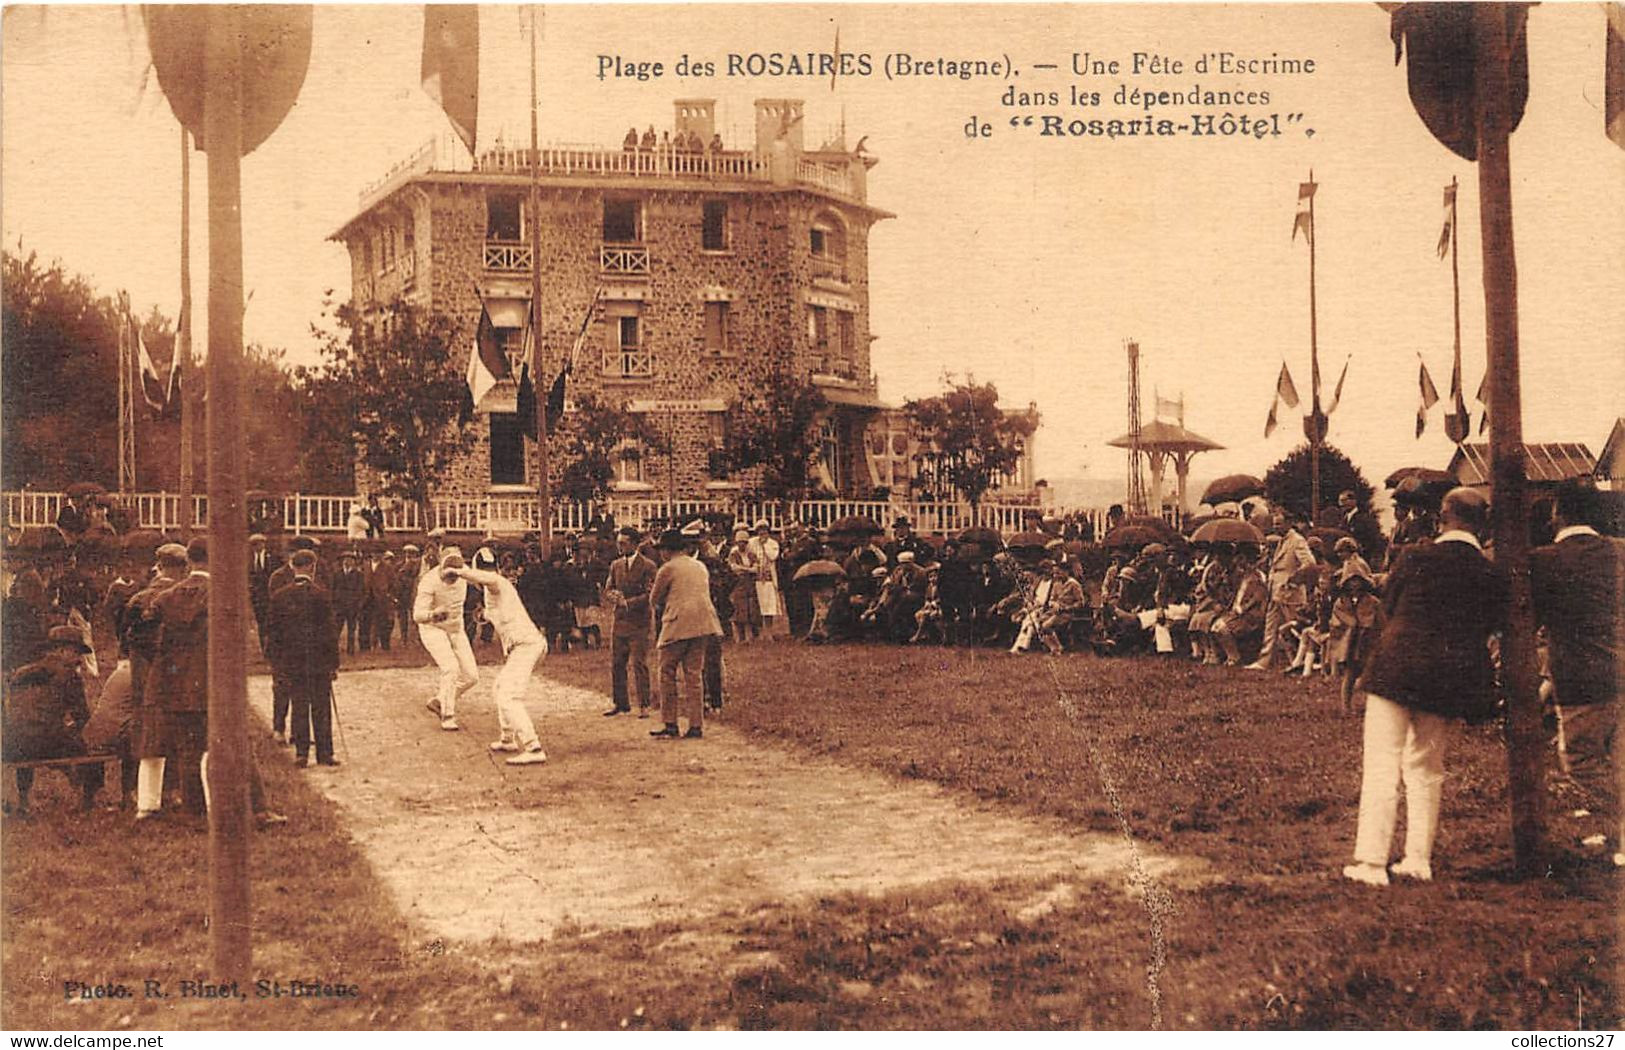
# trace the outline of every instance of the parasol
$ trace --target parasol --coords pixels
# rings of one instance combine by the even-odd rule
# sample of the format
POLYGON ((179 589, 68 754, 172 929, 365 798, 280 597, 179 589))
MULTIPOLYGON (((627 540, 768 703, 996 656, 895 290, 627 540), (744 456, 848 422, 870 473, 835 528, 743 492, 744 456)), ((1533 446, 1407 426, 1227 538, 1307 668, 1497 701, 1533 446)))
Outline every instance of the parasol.
POLYGON ((793 577, 794 582, 812 579, 827 579, 841 576, 845 574, 843 566, 827 559, 816 559, 805 564, 796 570, 793 577))
POLYGON ((1257 478, 1248 474, 1232 474, 1217 479, 1210 483, 1205 490, 1200 502, 1206 504, 1215 504, 1237 501, 1262 493, 1264 484, 1257 478))
POLYGON ((1102 541, 1104 547, 1124 549, 1138 549, 1155 542, 1166 542, 1166 538, 1155 530, 1142 525, 1125 523, 1107 532, 1102 541))
POLYGON ((1417 474, 1400 480, 1394 491, 1394 498, 1396 502, 1412 506, 1425 506, 1437 509, 1443 497, 1448 491, 1456 486, 1456 479, 1452 476, 1442 479, 1429 479, 1417 474))
POLYGON ((1446 471, 1420 466, 1401 467, 1391 473, 1385 481, 1385 486, 1390 489, 1397 489, 1406 478, 1416 478, 1425 483, 1442 483, 1455 485, 1455 476, 1446 471))
POLYGON ((1180 537, 1177 528, 1163 518, 1153 515, 1133 515, 1124 519, 1119 526, 1137 526, 1149 529, 1156 534, 1156 539, 1165 543, 1170 543, 1175 541, 1180 537))
POLYGON ((959 544, 974 543, 994 551, 1002 545, 1001 535, 993 528, 975 526, 962 530, 957 537, 959 544))
POLYGON ((1234 518, 1218 518, 1201 525, 1192 536, 1191 541, 1198 544, 1225 543, 1261 545, 1264 540, 1263 534, 1252 525, 1234 518))
POLYGON ((851 536, 867 536, 878 535, 884 532, 883 528, 875 521, 867 517, 859 515, 850 515, 837 519, 824 530, 830 535, 851 536))
POLYGON ((1008 546, 1013 550, 1043 550, 1052 539, 1050 535, 1041 531, 1029 530, 1017 534, 1010 539, 1008 546))

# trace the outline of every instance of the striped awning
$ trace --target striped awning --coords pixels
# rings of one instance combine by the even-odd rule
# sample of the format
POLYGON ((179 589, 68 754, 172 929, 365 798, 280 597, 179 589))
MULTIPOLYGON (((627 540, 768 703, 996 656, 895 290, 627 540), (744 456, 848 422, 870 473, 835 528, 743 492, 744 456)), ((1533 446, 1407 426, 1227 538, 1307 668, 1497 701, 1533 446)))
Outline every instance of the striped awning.
MULTIPOLYGON (((1556 483, 1570 478, 1592 474, 1596 464, 1595 458, 1587 447, 1580 443, 1524 444, 1526 478, 1532 482, 1556 483)), ((1447 469, 1464 485, 1491 484, 1490 450, 1487 443, 1469 443, 1460 446, 1447 469)))

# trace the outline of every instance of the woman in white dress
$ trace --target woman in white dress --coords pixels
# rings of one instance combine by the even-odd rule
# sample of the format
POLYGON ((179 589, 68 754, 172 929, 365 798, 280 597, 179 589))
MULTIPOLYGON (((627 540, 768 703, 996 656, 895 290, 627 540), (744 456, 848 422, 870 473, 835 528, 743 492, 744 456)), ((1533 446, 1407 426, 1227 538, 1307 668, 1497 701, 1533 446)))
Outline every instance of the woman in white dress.
POLYGON ((777 571, 781 545, 772 536, 768 520, 762 519, 755 523, 755 535, 746 546, 756 566, 756 591, 757 605, 762 621, 764 634, 771 636, 783 612, 782 603, 777 571))

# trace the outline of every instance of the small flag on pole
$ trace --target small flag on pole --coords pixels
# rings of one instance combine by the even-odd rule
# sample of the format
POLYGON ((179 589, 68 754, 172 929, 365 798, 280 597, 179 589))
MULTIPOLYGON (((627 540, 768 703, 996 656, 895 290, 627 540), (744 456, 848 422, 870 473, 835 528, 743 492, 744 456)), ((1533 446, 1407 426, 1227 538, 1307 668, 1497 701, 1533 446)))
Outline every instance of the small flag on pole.
POLYGON ((1313 227, 1310 206, 1318 185, 1313 182, 1300 183, 1298 203, 1299 209, 1295 217, 1292 237, 1295 242, 1299 231, 1302 230, 1307 241, 1312 243, 1313 235, 1313 227))
POLYGON ((140 332, 139 327, 133 319, 128 319, 132 340, 137 350, 143 399, 149 408, 155 413, 162 414, 167 406, 166 387, 151 358, 140 332))
POLYGON ((1417 413, 1415 434, 1418 439, 1425 430, 1427 412, 1439 400, 1436 388, 1429 374, 1424 361, 1420 363, 1419 381, 1420 395, 1420 406, 1417 413))
POLYGON ((1490 420, 1489 408, 1487 399, 1488 395, 1488 371, 1486 370, 1474 398, 1482 407, 1479 431, 1481 435, 1487 430, 1490 420))
POLYGON ((471 154, 475 151, 478 108, 479 65, 479 7, 475 5, 447 4, 430 4, 424 6, 424 27, 421 72, 421 87, 442 109, 471 154))
POLYGON ((1278 377, 1276 392, 1277 397, 1286 404, 1287 408, 1296 408, 1299 403, 1299 397, 1286 363, 1284 361, 1278 377))
POLYGON ((1340 401, 1348 371, 1351 356, 1345 360, 1345 364, 1335 387, 1331 402, 1326 411, 1327 416, 1336 411, 1340 401))
POLYGON ((517 421, 519 429, 526 439, 532 440, 536 439, 536 394, 530 371, 528 358, 521 367, 517 399, 517 421))
POLYGON ((1452 183, 1444 188, 1444 215, 1443 226, 1437 246, 1437 254, 1440 259, 1446 258, 1449 250, 1455 218, 1456 184, 1452 183))
POLYGON ((465 423, 471 420, 474 411, 485 396, 499 381, 512 378, 511 368, 502 348, 488 310, 482 300, 482 309, 464 380, 469 395, 460 416, 465 423))
POLYGON ((1278 417, 1279 397, 1272 399, 1272 404, 1265 424, 1264 435, 1267 438, 1271 436, 1278 425, 1278 417))

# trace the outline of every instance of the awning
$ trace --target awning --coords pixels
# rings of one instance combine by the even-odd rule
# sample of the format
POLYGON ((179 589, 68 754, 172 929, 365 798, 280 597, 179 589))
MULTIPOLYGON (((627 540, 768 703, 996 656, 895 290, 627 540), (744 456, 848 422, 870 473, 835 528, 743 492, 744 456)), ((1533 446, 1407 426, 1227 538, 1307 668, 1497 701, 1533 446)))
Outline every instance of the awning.
POLYGON ((487 298, 485 304, 494 326, 500 328, 524 329, 525 324, 527 300, 487 298))
POLYGON ((819 387, 827 401, 834 405, 879 410, 891 407, 880 401, 873 391, 849 389, 840 387, 819 387))

